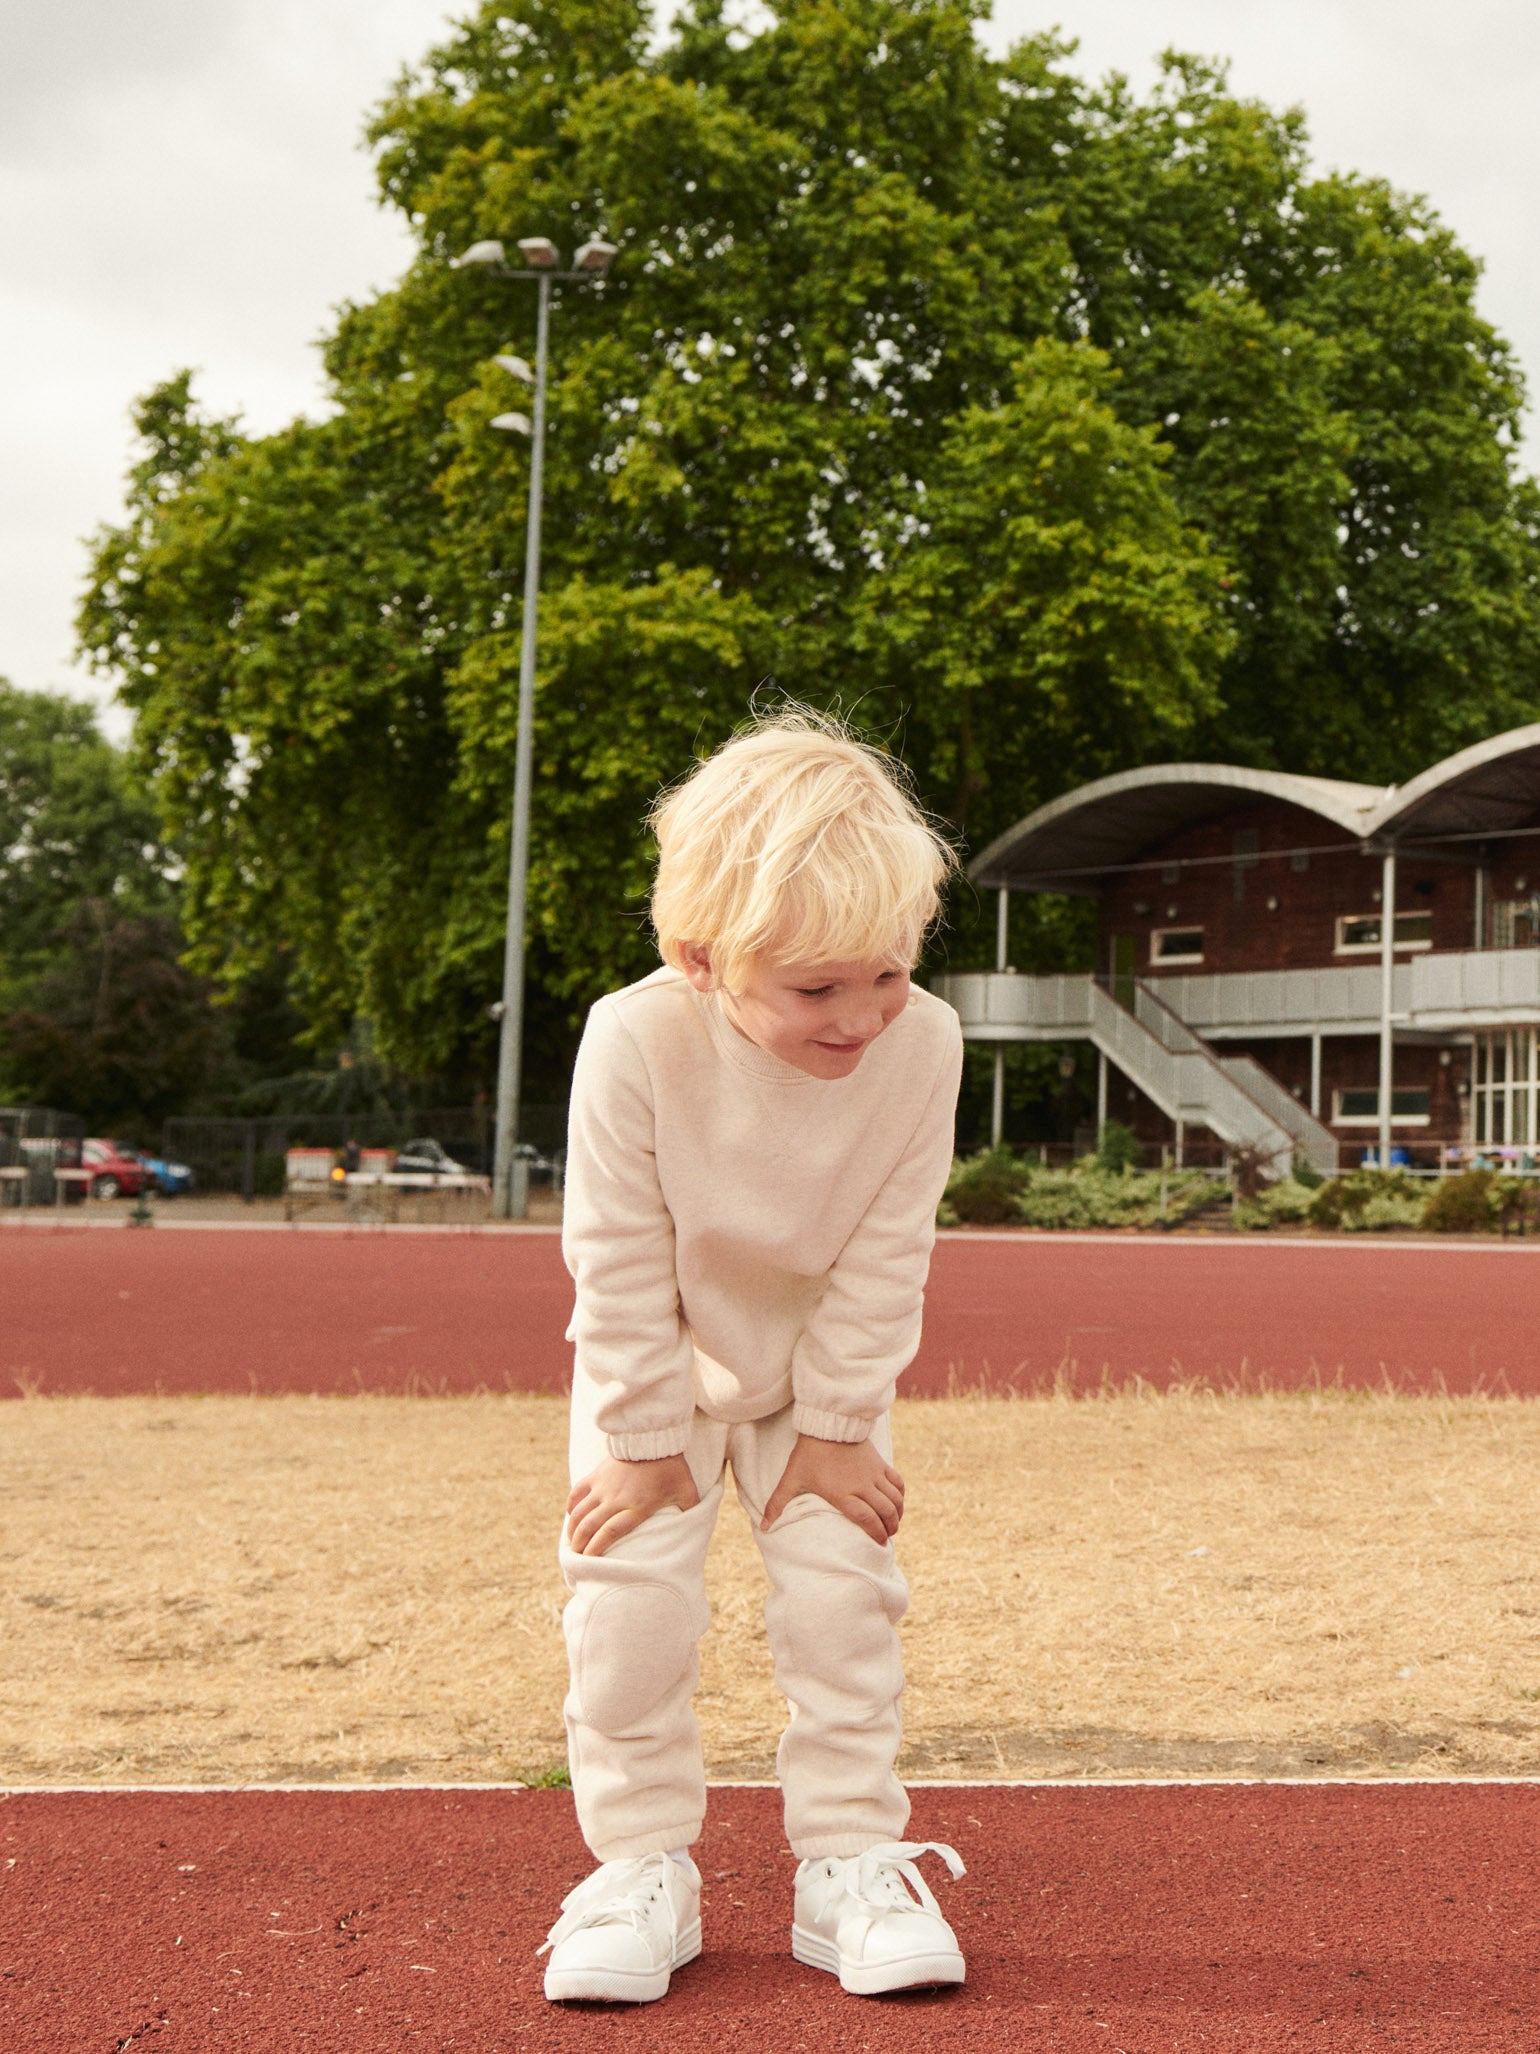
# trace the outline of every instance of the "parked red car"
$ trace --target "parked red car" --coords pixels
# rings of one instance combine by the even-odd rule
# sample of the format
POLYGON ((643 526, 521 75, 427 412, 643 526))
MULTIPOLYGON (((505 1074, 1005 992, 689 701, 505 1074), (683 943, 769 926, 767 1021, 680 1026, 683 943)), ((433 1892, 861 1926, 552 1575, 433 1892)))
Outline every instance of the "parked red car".
POLYGON ((137 1196, 148 1173, 140 1159, 132 1152, 111 1139, 87 1138, 82 1145, 82 1166, 94 1172, 89 1189, 92 1198, 110 1200, 120 1196, 137 1196))

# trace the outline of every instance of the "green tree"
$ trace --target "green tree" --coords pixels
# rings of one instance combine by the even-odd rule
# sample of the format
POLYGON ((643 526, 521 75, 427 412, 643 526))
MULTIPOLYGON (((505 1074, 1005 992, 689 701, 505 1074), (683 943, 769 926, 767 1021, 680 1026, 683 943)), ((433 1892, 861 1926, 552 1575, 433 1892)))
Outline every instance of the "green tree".
POLYGON ((94 1121, 151 1120, 172 1109, 178 1095, 202 1082, 221 1036, 204 984, 180 966, 175 900, 152 808, 119 752, 98 732, 90 708, 59 695, 21 691, 0 682, 0 1086, 8 1095, 59 1105, 94 1121))
MULTIPOLYGON (((976 848, 1044 797, 1118 765, 1197 751, 1350 776, 1394 776, 1534 708, 1537 498, 1513 467, 1521 387, 1508 350, 1474 312, 1475 265, 1427 208, 1372 182, 1309 176, 1302 120, 1235 98, 1214 69, 1173 56, 1150 97, 1079 81, 1053 37, 988 56, 969 0, 776 0, 753 34, 699 0, 659 39, 632 0, 488 0, 393 93, 372 127, 384 197, 413 223, 420 254, 397 288, 344 312, 325 352, 335 411, 256 441, 198 414, 182 376, 147 399, 128 522, 101 539, 81 634, 137 713, 140 751, 186 875, 183 913, 198 969, 240 983, 283 948, 293 991, 319 1039, 367 1015, 385 1056, 421 1070, 487 1054, 499 974, 528 450, 487 425, 512 395, 493 353, 530 347, 532 295, 447 261, 478 236, 608 234, 622 253, 602 287, 562 295, 555 317, 532 873, 532 1090, 555 1095, 584 1003, 648 965, 640 820, 658 785, 728 733, 761 682, 846 709, 910 758, 925 796, 976 848)), ((1072 919, 1022 911, 1018 961, 1073 944, 1072 919)), ((962 895, 953 958, 983 951, 962 895)))
POLYGON ((893 548, 887 575, 866 581, 867 644, 884 676, 905 679, 911 746, 918 742, 935 796, 958 829, 980 814, 1014 816, 1051 761, 1062 778, 1088 779, 1152 753, 1220 709, 1216 675, 1234 634, 1223 617, 1223 568, 1200 531, 1184 524, 1163 475, 1169 455, 1150 428, 1125 424, 1111 405, 1116 383, 1102 354, 1082 344, 1041 341, 1026 355, 1002 403, 966 409, 954 419, 932 465, 927 489, 893 548))
POLYGON ((208 985, 180 963, 181 935, 173 917, 125 911, 100 897, 79 901, 58 937, 54 960, 26 988, 20 1004, 0 1021, 0 1057, 17 1097, 77 1112, 93 1130, 119 1131, 139 1139, 154 1139, 165 1116, 189 1109, 226 1056, 226 1021, 212 1006, 208 985))
POLYGON ((21 691, 0 680, 0 1098, 46 1103, 80 1114, 93 1126, 151 1137, 164 1116, 294 1066, 296 1018, 271 974, 217 1002, 209 982, 184 965, 176 883, 150 802, 124 754, 97 729, 91 709, 62 695, 21 691))
POLYGON ((90 707, 59 695, 22 691, 0 679, 0 1005, 49 962, 56 937, 84 898, 134 914, 165 909, 171 900, 160 859, 158 822, 146 794, 132 786, 122 754, 100 734, 90 707))

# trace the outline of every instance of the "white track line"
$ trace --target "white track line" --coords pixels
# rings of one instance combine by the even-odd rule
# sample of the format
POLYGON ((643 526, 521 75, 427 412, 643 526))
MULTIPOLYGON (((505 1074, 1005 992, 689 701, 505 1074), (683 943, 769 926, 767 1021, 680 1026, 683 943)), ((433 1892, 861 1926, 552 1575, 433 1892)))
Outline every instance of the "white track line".
MULTIPOLYGON (((493 1224, 456 1224, 314 1221, 174 1219, 157 1216, 152 1225, 174 1231, 353 1235, 359 1237, 408 1234, 436 1236, 559 1236, 561 1225, 510 1221, 493 1224)), ((132 1228, 133 1222, 125 1218, 88 1218, 68 1220, 11 1218, 0 1224, 0 1235, 13 1230, 70 1232, 132 1228)))
MULTIPOLYGON (((1534 1787, 1540 1784, 1540 1776, 1458 1775, 1434 1774, 1422 1777, 1402 1776, 1119 1778, 966 1779, 910 1779, 905 1786, 910 1789, 974 1791, 997 1789, 1121 1790, 1284 1787, 1295 1788, 1342 1787, 1354 1788, 1479 1786, 1534 1787)), ((535 1787, 517 1782, 380 1782, 375 1783, 303 1782, 173 1785, 145 1784, 48 1784, 32 1786, 0 1786, 0 1801, 16 1796, 51 1795, 256 1795, 306 1793, 366 1796, 380 1793, 425 1792, 519 1792, 535 1787)), ((708 1780, 708 1790, 779 1789, 775 1780, 708 1780)))
POLYGON ((1269 1249, 1351 1250, 1367 1254, 1389 1249, 1411 1250, 1427 1255, 1451 1255, 1469 1252, 1518 1255, 1540 1253, 1540 1239, 1481 1237, 1396 1237, 1364 1232, 1339 1235, 1295 1235, 1243 1232, 1220 1234, 1136 1231, 1110 1232, 1020 1229, 1016 1230, 977 1229, 965 1230, 938 1230, 937 1240, 962 1243, 970 1242, 1050 1244, 1132 1245, 1233 1252, 1269 1249))
MULTIPOLYGON (((1220 1234, 1046 1230, 941 1229, 936 1238, 942 1242, 1163 1247, 1173 1249, 1243 1251, 1281 1249, 1349 1250, 1367 1255, 1388 1249, 1409 1250, 1430 1256, 1451 1256, 1470 1252, 1511 1256, 1540 1255, 1540 1239, 1392 1237, 1373 1234, 1310 1236, 1257 1233, 1220 1234)), ((308 1221, 173 1219, 160 1214, 153 1225, 175 1231, 352 1235, 360 1238, 394 1235, 521 1237, 560 1236, 559 1223, 502 1222, 493 1224, 365 1223, 338 1221, 308 1221)), ((128 1218, 36 1219, 9 1217, 0 1222, 0 1234, 25 1230, 66 1232, 131 1228, 128 1218)))

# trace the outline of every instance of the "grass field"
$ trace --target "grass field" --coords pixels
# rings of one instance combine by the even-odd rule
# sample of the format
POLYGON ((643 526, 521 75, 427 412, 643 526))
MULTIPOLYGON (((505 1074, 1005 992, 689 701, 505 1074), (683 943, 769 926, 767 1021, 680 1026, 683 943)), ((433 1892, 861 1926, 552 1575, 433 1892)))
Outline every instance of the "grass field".
MULTIPOLYGON (((899 1545, 915 1596, 907 1626, 907 1773, 959 1777, 1540 1773, 1540 1539, 1534 1515, 1540 1409, 1522 1400, 1310 1394, 1231 1397, 1181 1390, 1071 1398, 906 1400, 895 1420, 910 1509, 899 1545)), ((1 1442, 0 1783, 531 1778, 560 1764, 563 1673, 553 1535, 564 1491, 562 1401, 514 1398, 30 1398, 6 1404, 1 1442)), ((760 1571, 741 1513, 727 1504, 711 1564, 716 1623, 704 1649, 700 1712, 713 1774, 766 1776, 783 1714, 759 1634, 760 1571)))

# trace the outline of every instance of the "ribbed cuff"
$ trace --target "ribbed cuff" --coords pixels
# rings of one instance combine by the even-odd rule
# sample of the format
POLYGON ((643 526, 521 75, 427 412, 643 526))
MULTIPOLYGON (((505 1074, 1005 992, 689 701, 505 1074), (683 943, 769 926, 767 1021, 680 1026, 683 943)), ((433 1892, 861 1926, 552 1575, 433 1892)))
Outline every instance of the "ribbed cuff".
POLYGON ((614 1459, 635 1462, 666 1459, 683 1453, 687 1443, 689 1430, 688 1424, 646 1432, 606 1436, 609 1453, 614 1459))
POLYGON ((835 1411, 819 1409, 799 1402, 793 1405, 792 1421, 795 1431, 817 1439, 840 1443, 858 1443, 868 1438, 875 1421, 871 1417, 846 1415, 835 1411))

